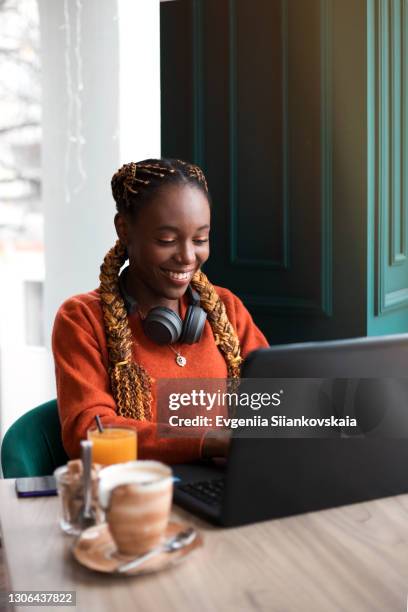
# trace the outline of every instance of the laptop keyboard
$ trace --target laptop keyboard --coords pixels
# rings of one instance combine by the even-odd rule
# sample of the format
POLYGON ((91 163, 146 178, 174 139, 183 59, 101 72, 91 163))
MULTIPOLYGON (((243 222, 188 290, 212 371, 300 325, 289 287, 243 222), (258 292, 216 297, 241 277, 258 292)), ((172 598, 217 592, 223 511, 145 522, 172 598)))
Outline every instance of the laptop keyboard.
POLYGON ((177 485, 177 489, 186 493, 212 506, 221 505, 222 497, 224 489, 224 478, 216 479, 196 482, 182 485, 177 485))

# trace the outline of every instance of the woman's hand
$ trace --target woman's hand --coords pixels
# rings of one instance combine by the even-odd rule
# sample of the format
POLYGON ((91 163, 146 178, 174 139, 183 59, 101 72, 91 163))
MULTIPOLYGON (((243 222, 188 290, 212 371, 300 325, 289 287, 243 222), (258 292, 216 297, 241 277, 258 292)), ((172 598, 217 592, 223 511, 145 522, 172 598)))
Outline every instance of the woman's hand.
POLYGON ((227 457, 230 444, 231 434, 231 430, 225 430, 217 431, 211 430, 205 434, 202 448, 202 452, 203 458, 227 457))

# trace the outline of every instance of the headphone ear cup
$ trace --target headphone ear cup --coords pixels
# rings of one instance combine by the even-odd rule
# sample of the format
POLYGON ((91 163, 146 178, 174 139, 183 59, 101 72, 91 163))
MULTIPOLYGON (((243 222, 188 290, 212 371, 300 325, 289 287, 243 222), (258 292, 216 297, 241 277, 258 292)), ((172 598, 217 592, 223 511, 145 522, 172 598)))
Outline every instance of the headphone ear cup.
POLYGON ((190 306, 187 310, 183 326, 183 330, 180 339, 180 343, 192 344, 197 342, 200 340, 204 327, 207 316, 207 314, 200 306, 190 306))
POLYGON ((155 307, 149 311, 147 316, 142 323, 144 332, 148 338, 160 345, 171 344, 178 341, 182 333, 183 327, 183 321, 174 311, 166 307, 155 307))

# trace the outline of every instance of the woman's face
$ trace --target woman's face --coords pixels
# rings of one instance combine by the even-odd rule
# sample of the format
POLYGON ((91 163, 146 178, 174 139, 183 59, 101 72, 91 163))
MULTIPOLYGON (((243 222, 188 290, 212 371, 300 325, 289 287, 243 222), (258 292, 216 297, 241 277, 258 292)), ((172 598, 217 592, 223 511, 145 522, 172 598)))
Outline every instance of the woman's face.
POLYGON ((130 273, 130 291, 142 306, 165 305, 167 301, 178 301, 185 292, 195 272, 202 266, 209 256, 210 207, 206 196, 200 189, 187 185, 173 185, 163 189, 153 200, 140 210, 135 221, 129 221, 119 214, 115 218, 116 230, 121 241, 126 245, 129 257, 130 273))

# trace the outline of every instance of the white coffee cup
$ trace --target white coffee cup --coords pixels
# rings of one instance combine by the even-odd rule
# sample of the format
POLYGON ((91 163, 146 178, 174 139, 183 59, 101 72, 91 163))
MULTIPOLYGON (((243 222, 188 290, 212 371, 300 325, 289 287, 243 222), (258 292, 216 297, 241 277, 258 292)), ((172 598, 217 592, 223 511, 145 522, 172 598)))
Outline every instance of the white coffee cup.
POLYGON ((169 467, 162 463, 155 461, 138 460, 121 464, 116 464, 103 469, 99 472, 99 502, 105 512, 110 531, 120 553, 127 555, 139 555, 158 545, 163 539, 168 523, 172 501, 173 485, 172 471, 169 467))

